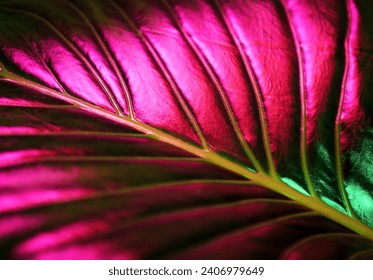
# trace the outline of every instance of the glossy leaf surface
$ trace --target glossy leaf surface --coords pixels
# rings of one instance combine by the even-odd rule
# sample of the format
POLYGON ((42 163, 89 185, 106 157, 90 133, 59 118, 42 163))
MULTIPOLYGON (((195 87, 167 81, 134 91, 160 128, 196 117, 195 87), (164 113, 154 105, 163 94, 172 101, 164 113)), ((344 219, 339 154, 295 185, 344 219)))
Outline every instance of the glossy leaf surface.
POLYGON ((39 259, 128 259, 151 258, 202 259, 296 259, 371 258, 373 247, 373 141, 372 118, 373 63, 371 56, 373 44, 373 6, 369 1, 235 0, 89 1, 18 1, 0 1, 0 254, 2 258, 39 259))

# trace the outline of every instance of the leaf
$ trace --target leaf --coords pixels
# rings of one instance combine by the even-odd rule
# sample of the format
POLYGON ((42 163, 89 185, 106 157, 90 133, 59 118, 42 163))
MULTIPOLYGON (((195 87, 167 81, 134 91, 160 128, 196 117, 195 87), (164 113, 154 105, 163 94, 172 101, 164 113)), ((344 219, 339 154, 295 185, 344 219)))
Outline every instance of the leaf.
POLYGON ((29 1, 0 1, 0 254, 3 259, 343 259, 372 259, 373 245, 372 94, 373 66, 371 55, 373 24, 371 17, 373 6, 366 1, 346 0, 343 5, 338 0, 318 1, 283 0, 245 1, 202 0, 122 1, 29 1))

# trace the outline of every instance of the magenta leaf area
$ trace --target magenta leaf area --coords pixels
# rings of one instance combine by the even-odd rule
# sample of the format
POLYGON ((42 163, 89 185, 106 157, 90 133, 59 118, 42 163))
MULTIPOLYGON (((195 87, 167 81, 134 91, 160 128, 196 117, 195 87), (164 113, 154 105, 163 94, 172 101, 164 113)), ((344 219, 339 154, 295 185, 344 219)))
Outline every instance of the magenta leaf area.
POLYGON ((1 0, 0 5, 0 258, 7 259, 373 259, 373 59, 373 3, 360 0, 190 0, 107 0, 11 1, 1 0))

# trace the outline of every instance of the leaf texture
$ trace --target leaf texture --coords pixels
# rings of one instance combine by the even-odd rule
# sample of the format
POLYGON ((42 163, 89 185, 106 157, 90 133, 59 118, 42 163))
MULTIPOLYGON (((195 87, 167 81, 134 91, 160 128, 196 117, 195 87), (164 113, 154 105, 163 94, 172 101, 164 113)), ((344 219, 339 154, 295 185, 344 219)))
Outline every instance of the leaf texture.
POLYGON ((7 259, 143 259, 366 259, 373 257, 373 172, 372 87, 373 5, 367 1, 233 0, 87 1, 3 1, 0 7, 0 257, 7 259))

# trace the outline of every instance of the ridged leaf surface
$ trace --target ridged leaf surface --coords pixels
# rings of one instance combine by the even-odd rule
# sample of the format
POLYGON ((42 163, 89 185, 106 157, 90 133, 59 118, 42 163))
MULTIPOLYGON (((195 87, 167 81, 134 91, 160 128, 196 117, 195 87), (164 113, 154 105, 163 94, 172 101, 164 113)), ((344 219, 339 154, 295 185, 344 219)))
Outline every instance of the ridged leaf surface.
POLYGON ((369 1, 355 0, 308 1, 304 0, 193 0, 128 1, 116 0, 1 1, 0 8, 0 257, 6 259, 246 259, 373 259, 373 141, 372 114, 373 94, 373 6, 369 1))

